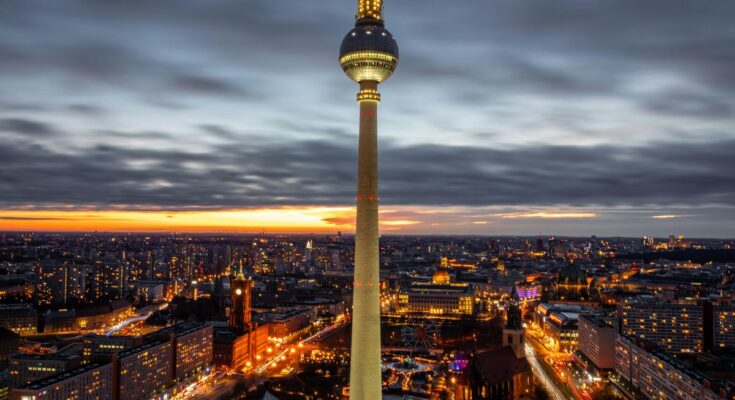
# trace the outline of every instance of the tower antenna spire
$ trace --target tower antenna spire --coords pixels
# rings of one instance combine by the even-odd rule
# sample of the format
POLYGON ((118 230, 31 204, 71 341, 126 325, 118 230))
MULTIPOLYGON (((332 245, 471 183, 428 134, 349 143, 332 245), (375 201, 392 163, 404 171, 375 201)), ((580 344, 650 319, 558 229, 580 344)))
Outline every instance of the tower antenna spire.
POLYGON ((359 21, 367 19, 382 21, 382 0, 358 0, 358 9, 357 13, 356 18, 359 21))

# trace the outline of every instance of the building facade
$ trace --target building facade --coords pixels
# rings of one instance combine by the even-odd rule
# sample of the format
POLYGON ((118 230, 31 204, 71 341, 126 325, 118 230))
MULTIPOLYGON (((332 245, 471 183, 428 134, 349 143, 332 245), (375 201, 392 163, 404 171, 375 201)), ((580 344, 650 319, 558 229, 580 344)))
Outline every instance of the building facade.
POLYGON ((615 350, 616 355, 615 368, 617 378, 610 381, 631 397, 639 395, 651 400, 722 400, 719 394, 709 388, 705 377, 694 371, 686 368, 674 359, 661 352, 646 349, 640 341, 635 338, 618 335, 616 339, 615 350))
POLYGON ((11 395, 11 400, 113 400, 113 390, 114 380, 113 365, 109 363, 93 363, 45 378, 12 390, 11 395))
POLYGON ((17 353, 8 357, 9 365, 9 381, 10 387, 18 387, 51 376, 76 368, 81 364, 81 358, 77 355, 73 355, 56 353, 52 354, 33 354, 17 353))
POLYGON ((466 284, 439 284, 431 283, 429 284, 414 284, 399 293, 398 298, 398 313, 402 314, 435 317, 439 318, 443 317, 456 318, 475 314, 475 296, 470 286, 466 284))
POLYGON ((174 346, 170 340, 154 340, 143 345, 134 347, 119 353, 117 357, 119 375, 118 380, 118 400, 135 400, 148 398, 161 391, 172 381, 174 372, 174 346))
POLYGON ((713 350, 731 350, 735 348, 735 305, 729 304, 727 305, 714 305, 712 318, 713 322, 713 350))
POLYGON ((239 333, 243 333, 249 330, 251 326, 252 310, 251 303, 253 280, 245 277, 241 268, 239 273, 231 283, 231 299, 230 297, 231 306, 229 313, 229 323, 231 327, 239 333))
POLYGON ((577 350, 578 346, 578 319, 580 314, 584 309, 580 306, 576 305, 539 303, 534 314, 534 325, 543 332, 543 337, 546 344, 551 348, 557 351, 572 352, 577 350))
POLYGON ((701 352, 704 347, 704 309, 703 305, 686 302, 665 303, 653 298, 642 298, 638 297, 625 300, 618 305, 621 333, 627 336, 637 337, 653 343, 668 351, 679 352, 701 352))
POLYGON ((82 341, 82 363, 85 364, 91 362, 94 357, 102 355, 113 355, 132 347, 140 345, 142 341, 140 337, 124 336, 112 336, 91 334, 85 336, 82 341))
POLYGON ((578 319, 578 350, 594 364, 599 369, 607 370, 615 368, 615 345, 617 334, 616 329, 605 321, 599 316, 587 314, 581 314, 578 319))
POLYGON ((0 306, 0 327, 4 328, 23 336, 32 335, 37 333, 38 319, 37 312, 33 306, 29 304, 4 304, 0 306))

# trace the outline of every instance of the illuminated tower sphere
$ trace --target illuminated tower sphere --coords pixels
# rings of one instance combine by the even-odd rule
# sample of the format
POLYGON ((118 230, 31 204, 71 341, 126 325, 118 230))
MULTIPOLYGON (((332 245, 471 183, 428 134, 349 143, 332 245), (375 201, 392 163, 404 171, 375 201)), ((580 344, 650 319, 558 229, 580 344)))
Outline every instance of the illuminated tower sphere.
POLYGON ((350 372, 350 400, 374 400, 382 398, 380 319, 380 292, 378 230, 378 180, 377 135, 377 108, 380 98, 377 88, 378 84, 389 78, 398 64, 398 49, 395 39, 385 28, 382 19, 382 0, 359 0, 355 26, 345 37, 340 48, 340 65, 348 77, 361 85, 357 97, 360 109, 358 166, 356 234, 355 241, 355 261, 350 372))

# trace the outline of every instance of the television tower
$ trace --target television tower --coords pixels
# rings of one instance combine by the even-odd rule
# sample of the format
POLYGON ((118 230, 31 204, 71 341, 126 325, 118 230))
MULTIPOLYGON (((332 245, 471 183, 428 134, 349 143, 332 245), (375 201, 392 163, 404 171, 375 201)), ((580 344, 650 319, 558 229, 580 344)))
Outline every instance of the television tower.
POLYGON ((374 400, 382 398, 380 317, 380 296, 378 228, 378 168, 377 145, 377 108, 380 98, 377 88, 378 84, 388 79, 397 66, 399 56, 397 44, 390 32, 385 29, 382 17, 382 0, 359 0, 355 26, 345 37, 341 45, 339 60, 342 68, 348 77, 361 85, 356 99, 360 107, 356 229, 350 372, 350 400, 374 400))

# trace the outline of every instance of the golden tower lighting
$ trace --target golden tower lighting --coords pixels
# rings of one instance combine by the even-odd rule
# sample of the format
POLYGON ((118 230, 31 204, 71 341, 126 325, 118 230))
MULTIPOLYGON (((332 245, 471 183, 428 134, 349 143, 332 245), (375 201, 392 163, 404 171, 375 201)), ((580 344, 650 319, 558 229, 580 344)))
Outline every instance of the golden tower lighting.
POLYGON ((385 29, 382 17, 382 0, 359 0, 355 26, 344 38, 340 50, 340 65, 348 77, 361 85, 357 98, 360 108, 357 195, 357 213, 355 247, 355 259, 350 372, 350 400, 374 400, 382 398, 380 320, 380 299, 378 225, 377 109, 380 98, 377 88, 378 84, 388 79, 397 66, 399 54, 397 44, 390 32, 385 29))

